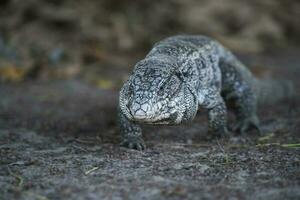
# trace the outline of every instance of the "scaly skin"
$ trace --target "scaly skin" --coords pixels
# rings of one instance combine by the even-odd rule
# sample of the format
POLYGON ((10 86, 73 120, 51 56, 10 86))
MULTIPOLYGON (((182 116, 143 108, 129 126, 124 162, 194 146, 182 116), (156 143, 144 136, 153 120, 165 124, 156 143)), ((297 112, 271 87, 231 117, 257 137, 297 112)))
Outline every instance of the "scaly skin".
POLYGON ((168 38, 161 41, 154 45, 152 49, 145 58, 137 63, 131 75, 120 91, 119 104, 119 124, 122 135, 122 141, 121 145, 134 149, 141 150, 145 149, 145 144, 142 138, 142 132, 139 123, 156 124, 164 124, 173 125, 191 121, 193 120, 199 107, 208 110, 208 115, 209 125, 208 129, 210 134, 214 136, 222 136, 227 135, 227 111, 225 102, 229 101, 233 102, 238 120, 235 130, 241 133, 245 133, 249 128, 254 127, 260 132, 258 116, 256 115, 257 95, 264 90, 259 89, 262 82, 252 76, 251 72, 230 52, 217 42, 205 36, 189 36, 181 35, 168 38))

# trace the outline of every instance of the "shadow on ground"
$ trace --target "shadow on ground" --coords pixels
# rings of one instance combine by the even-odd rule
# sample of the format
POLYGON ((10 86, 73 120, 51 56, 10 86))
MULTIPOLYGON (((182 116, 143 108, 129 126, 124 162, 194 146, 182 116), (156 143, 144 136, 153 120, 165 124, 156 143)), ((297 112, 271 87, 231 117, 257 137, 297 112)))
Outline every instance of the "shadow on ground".
MULTIPOLYGON (((240 199, 295 199, 300 197, 300 149, 291 145, 300 143, 299 131, 300 125, 300 110, 299 95, 292 101, 284 101, 277 104, 258 108, 265 136, 261 137, 253 133, 245 136, 235 136, 227 141, 218 140, 210 141, 203 140, 206 130, 206 119, 203 113, 198 115, 193 124, 176 127, 145 127, 144 135, 148 148, 145 152, 140 152, 119 147, 119 138, 115 120, 116 113, 117 91, 100 89, 86 84, 78 80, 43 82, 27 82, 21 85, 0 85, 0 199, 165 199, 225 199, 234 197, 240 199)), ((253 60, 265 66, 269 66, 275 77, 287 78, 294 81, 296 88, 300 86, 299 76, 300 72, 298 53, 287 52, 283 57, 281 53, 264 56, 242 57, 250 65, 253 60)))

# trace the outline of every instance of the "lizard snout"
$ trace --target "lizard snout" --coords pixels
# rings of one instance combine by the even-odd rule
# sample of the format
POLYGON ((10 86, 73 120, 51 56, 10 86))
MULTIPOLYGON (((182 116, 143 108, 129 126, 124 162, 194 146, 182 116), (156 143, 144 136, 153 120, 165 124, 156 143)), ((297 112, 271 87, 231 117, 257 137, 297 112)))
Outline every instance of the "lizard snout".
POLYGON ((151 118, 152 114, 151 112, 150 105, 146 104, 141 104, 143 105, 136 103, 132 103, 129 107, 130 112, 134 119, 139 120, 145 120, 151 118))

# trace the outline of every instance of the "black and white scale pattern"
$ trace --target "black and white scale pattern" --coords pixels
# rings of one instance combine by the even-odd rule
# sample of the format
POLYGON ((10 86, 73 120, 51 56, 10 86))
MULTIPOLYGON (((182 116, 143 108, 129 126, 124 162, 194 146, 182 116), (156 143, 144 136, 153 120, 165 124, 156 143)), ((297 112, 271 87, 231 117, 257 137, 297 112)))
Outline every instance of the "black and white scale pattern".
POLYGON ((228 134, 227 125, 227 110, 225 102, 232 101, 238 120, 234 130, 243 133, 253 126, 260 132, 258 116, 256 114, 256 109, 259 96, 267 92, 265 89, 272 83, 256 79, 246 67, 229 51, 217 42, 205 36, 196 36, 180 35, 168 38, 156 43, 152 49, 145 58, 137 63, 131 75, 120 91, 119 104, 119 125, 122 136, 122 145, 133 149, 143 150, 145 146, 142 136, 142 132, 139 123, 156 124, 166 124, 173 125, 185 122, 192 121, 196 114, 199 107, 208 111, 209 129, 210 134, 216 136, 222 136, 228 134))

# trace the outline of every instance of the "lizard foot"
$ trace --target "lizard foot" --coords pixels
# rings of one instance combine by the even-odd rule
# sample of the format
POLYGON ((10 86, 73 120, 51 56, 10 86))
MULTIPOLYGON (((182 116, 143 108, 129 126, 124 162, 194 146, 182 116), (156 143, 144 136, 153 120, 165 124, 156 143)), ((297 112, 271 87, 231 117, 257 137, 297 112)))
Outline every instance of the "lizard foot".
POLYGON ((136 137, 132 137, 128 138, 124 138, 120 145, 124 147, 130 148, 131 149, 135 149, 141 151, 146 149, 146 146, 142 138, 136 137))
POLYGON ((245 134, 247 130, 248 130, 252 128, 256 129, 256 130, 259 134, 260 136, 262 133, 257 116, 251 116, 253 117, 249 117, 244 119, 240 121, 235 125, 233 129, 234 131, 239 133, 241 134, 245 134))

